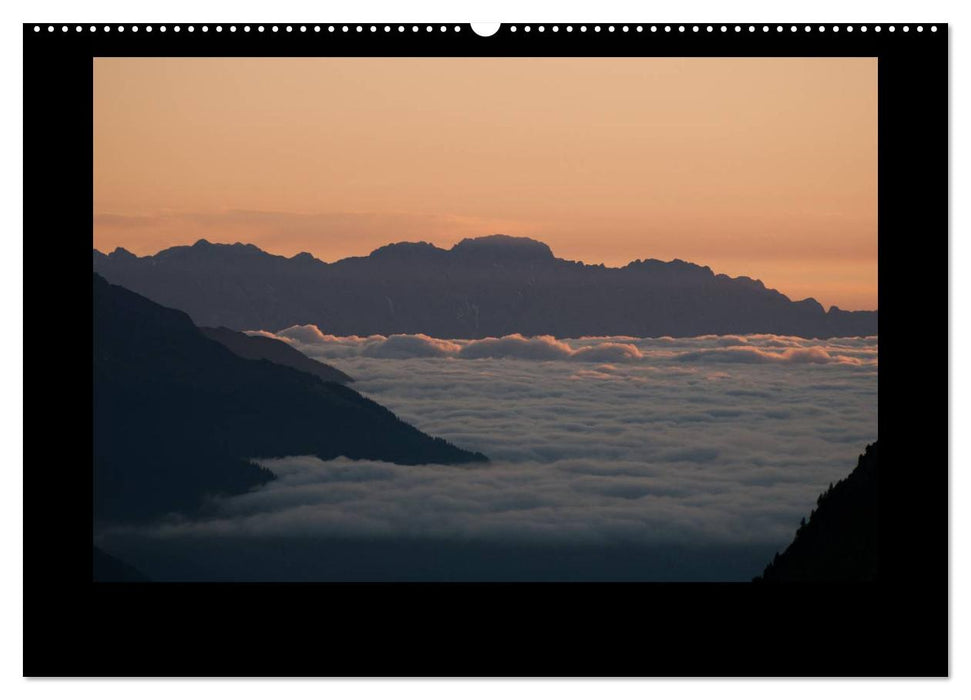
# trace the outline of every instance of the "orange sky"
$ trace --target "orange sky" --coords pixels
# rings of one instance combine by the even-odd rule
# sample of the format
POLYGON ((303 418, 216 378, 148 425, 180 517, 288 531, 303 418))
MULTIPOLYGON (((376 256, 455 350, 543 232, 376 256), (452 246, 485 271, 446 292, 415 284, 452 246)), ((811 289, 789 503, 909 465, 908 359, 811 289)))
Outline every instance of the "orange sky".
POLYGON ((877 66, 876 59, 569 59, 235 59, 98 59, 94 63, 94 247, 106 251, 122 246, 140 255, 203 238, 216 242, 248 242, 279 255, 307 251, 326 261, 367 253, 388 242, 422 239, 447 248, 465 236, 501 233, 532 236, 549 244, 558 257, 619 266, 635 258, 686 259, 728 274, 753 276, 797 300, 809 296, 848 309, 875 309, 877 302, 877 66))

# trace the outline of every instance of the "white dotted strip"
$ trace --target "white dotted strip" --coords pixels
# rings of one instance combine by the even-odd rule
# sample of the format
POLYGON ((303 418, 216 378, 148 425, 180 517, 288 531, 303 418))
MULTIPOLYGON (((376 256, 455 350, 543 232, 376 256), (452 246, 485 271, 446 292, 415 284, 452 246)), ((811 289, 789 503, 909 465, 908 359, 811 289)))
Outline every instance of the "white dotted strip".
MULTIPOLYGON (((106 25, 102 26, 90 25, 88 31, 109 33, 113 31, 122 33, 126 31, 137 32, 142 31, 150 33, 154 31, 163 32, 171 31, 178 33, 184 30, 191 33, 196 31, 207 32, 211 30, 218 32, 227 31, 233 33, 238 31, 247 32, 297 32, 301 33, 342 32, 347 33, 368 31, 374 33, 381 31, 388 33, 393 31, 430 32, 438 31, 444 33, 449 31, 460 32, 462 27, 458 25, 406 25, 229 25, 186 25, 160 25, 156 27, 137 25, 106 25)), ((60 25, 61 32, 69 32, 73 28, 69 25, 60 25)), ((47 25, 46 31, 55 32, 59 26, 47 25)), ((44 31, 44 25, 34 25, 34 32, 44 31)), ((77 32, 85 31, 81 25, 75 25, 73 29, 77 32)))
MULTIPOLYGON (((693 33, 764 32, 812 32, 825 33, 881 31, 896 32, 924 31, 937 32, 939 27, 934 25, 702 25, 511 25, 505 28, 511 33, 537 31, 568 32, 638 32, 693 33)), ((461 31, 460 25, 242 25, 200 25, 187 25, 184 29, 190 33, 197 31, 234 32, 280 32, 319 33, 323 32, 334 33, 393 32, 404 33, 461 31)), ((184 30, 182 25, 141 26, 137 25, 88 25, 88 32, 136 32, 170 31, 178 33, 184 30)), ((64 33, 71 31, 71 25, 59 25, 60 31, 64 33)), ((54 25, 46 25, 46 31, 53 33, 59 28, 54 25)), ((34 32, 44 32, 44 25, 34 25, 34 32)), ((80 25, 73 25, 74 32, 81 32, 85 29, 80 25)))

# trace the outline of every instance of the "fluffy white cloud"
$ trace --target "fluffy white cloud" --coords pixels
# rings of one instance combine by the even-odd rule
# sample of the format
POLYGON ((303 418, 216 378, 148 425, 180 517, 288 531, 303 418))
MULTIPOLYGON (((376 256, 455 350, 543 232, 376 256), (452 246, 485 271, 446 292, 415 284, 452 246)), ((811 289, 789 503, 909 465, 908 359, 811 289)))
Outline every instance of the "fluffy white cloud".
POLYGON ((433 338, 423 334, 415 335, 394 335, 371 342, 364 341, 361 355, 368 357, 396 359, 401 359, 419 357, 441 357, 458 353, 461 349, 460 345, 450 341, 433 338))

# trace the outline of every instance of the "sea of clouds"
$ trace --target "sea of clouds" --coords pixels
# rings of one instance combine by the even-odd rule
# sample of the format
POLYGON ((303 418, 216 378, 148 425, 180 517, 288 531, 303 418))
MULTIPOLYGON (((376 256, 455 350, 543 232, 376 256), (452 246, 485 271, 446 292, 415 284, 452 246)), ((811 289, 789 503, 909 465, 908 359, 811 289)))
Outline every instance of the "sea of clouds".
MULTIPOLYGON (((816 340, 768 335, 699 337, 690 339, 617 337, 568 339, 514 336, 473 340, 437 339, 422 335, 335 337, 312 326, 296 326, 273 334, 310 356, 336 366, 357 379, 353 387, 422 430, 488 456, 490 463, 472 466, 408 466, 343 459, 326 462, 304 455, 262 462, 281 478, 256 491, 216 502, 210 517, 106 534, 107 542, 152 570, 153 558, 142 545, 151 541, 171 561, 180 542, 203 560, 217 541, 224 552, 250 537, 272 552, 281 578, 298 580, 328 575, 318 561, 301 569, 301 558, 315 558, 307 542, 421 542, 455 546, 580 547, 664 553, 666 569, 640 567, 640 575, 662 579, 751 578, 777 549, 784 548, 821 491, 850 472, 863 448, 877 436, 877 338, 816 340), (750 557, 733 568, 731 556, 701 575, 713 552, 743 551, 750 557), (294 556, 280 559, 278 544, 284 542, 294 556), (696 552, 682 561, 677 552, 696 552)), ((395 559, 395 571, 382 570, 379 562, 347 577, 408 578, 408 561, 422 556, 395 559)), ((462 578, 445 562, 427 554, 419 578, 462 578)), ((227 563, 227 577, 253 577, 253 570, 227 563)), ((557 578, 555 564, 539 577, 557 578)), ((574 566, 599 566, 580 557, 574 566)))

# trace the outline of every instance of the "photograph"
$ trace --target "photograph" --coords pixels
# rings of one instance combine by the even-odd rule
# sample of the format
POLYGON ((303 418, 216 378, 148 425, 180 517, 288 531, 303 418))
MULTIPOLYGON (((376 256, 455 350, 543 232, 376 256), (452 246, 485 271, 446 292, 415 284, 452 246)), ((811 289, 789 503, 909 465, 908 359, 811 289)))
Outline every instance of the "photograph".
POLYGON ((96 57, 93 62, 93 449, 94 579, 98 581, 286 582, 369 581, 873 581, 877 575, 878 361, 877 210, 877 60, 873 58, 598 58, 210 58, 96 57))

